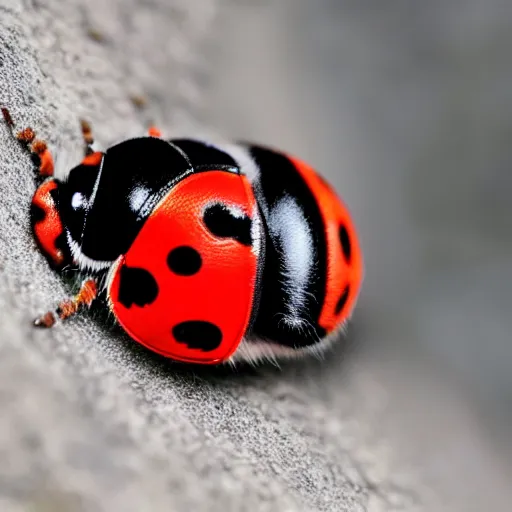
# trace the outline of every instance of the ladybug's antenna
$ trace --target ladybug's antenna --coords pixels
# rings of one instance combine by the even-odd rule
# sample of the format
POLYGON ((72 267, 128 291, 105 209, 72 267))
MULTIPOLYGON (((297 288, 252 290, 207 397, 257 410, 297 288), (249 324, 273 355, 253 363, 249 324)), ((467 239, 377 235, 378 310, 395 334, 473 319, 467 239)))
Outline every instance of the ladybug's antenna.
POLYGON ((84 151, 86 157, 94 152, 93 144, 94 146, 94 138, 91 126, 89 122, 81 118, 80 122, 83 140, 84 142, 84 151))
MULTIPOLYGON (((36 133, 32 128, 28 127, 23 129, 15 134, 16 139, 32 154, 37 166, 39 176, 44 177, 52 176, 54 173, 54 161, 45 141, 36 138, 36 133)), ((14 133, 15 123, 9 111, 6 107, 1 107, 2 115, 7 125, 10 129, 12 134, 14 133)))
POLYGON ((11 132, 14 127, 14 122, 11 115, 9 111, 6 107, 1 107, 1 109, 2 115, 6 123, 11 130, 11 132))

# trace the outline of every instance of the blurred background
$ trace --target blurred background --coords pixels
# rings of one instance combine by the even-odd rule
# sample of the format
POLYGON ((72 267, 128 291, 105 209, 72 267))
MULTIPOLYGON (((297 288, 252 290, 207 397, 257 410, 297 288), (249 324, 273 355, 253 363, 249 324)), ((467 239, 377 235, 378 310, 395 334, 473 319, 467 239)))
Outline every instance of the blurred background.
POLYGON ((427 431, 421 442, 441 443, 446 463, 455 457, 480 481, 488 468, 502 475, 510 459, 510 423, 512 408, 512 153, 510 146, 512 134, 512 3, 498 0, 440 0, 425 2, 362 0, 263 0, 235 2, 219 16, 223 42, 213 58, 214 82, 207 103, 210 116, 227 136, 247 138, 286 149, 309 161, 334 184, 350 208, 359 227, 366 261, 366 280, 351 334, 364 357, 373 361, 394 393, 399 425, 427 431), (412 425, 403 418, 413 416, 412 425))
POLYGON ((148 353, 131 340, 82 314, 53 331, 33 331, 30 321, 68 293, 33 245, 26 208, 34 186, 27 157, 0 124, 0 461, 0 511, 52 510, 264 510, 480 512, 510 510, 512 471, 512 293, 512 153, 508 147, 512 132, 512 2, 508 0, 201 0, 0 0, 0 104, 9 106, 19 125, 33 124, 55 150, 81 148, 78 117, 89 118, 101 145, 143 132, 150 117, 169 135, 220 135, 273 145, 308 161, 333 183, 353 214, 365 253, 366 277, 358 307, 344 344, 339 343, 321 360, 294 361, 281 367, 181 369, 148 353), (421 506, 437 493, 444 493, 443 506, 421 506), (146 109, 133 99, 140 94, 146 109))

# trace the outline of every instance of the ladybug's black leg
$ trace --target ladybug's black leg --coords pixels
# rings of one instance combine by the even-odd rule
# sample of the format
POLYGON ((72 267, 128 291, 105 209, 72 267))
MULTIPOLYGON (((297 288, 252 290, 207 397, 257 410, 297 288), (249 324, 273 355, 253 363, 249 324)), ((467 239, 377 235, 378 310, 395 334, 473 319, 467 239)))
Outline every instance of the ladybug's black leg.
MULTIPOLYGON (((42 140, 36 139, 36 134, 32 128, 28 127, 16 133, 16 137, 32 154, 36 162, 38 173, 41 177, 46 177, 54 175, 54 161, 46 143, 42 140)), ((11 130, 14 130, 15 124, 7 108, 3 107, 1 109, 4 119, 11 130)))
POLYGON ((97 296, 97 285, 95 279, 88 279, 83 282, 79 291, 75 297, 64 301, 60 303, 55 312, 48 312, 38 318, 34 321, 34 325, 38 327, 50 328, 56 323, 56 314, 62 321, 76 314, 82 306, 90 307, 92 303, 97 296))
POLYGON ((80 122, 81 125, 82 135, 84 143, 84 155, 87 156, 94 152, 93 146, 94 142, 94 138, 91 127, 90 123, 82 119, 80 122))

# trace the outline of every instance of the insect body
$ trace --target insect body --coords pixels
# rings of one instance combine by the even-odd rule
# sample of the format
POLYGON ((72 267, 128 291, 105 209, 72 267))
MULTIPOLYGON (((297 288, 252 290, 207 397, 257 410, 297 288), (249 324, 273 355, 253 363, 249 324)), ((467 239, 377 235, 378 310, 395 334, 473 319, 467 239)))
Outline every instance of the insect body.
MULTIPOLYGON (((32 227, 38 246, 55 269, 72 266, 84 275, 83 287, 73 300, 64 301, 57 310, 57 316, 64 319, 95 299, 103 302, 130 337, 153 351, 178 361, 209 364, 240 360, 255 360, 315 352, 327 345, 352 314, 363 278, 362 253, 350 214, 329 185, 306 163, 272 149, 244 143, 222 146, 191 139, 164 140, 154 129, 150 136, 126 140, 102 152, 90 152, 63 182, 50 176, 38 187, 32 201, 32 227)), ((38 325, 51 326, 56 316, 50 312, 37 321, 38 325)), ((83 132, 92 140, 86 124, 83 132)))

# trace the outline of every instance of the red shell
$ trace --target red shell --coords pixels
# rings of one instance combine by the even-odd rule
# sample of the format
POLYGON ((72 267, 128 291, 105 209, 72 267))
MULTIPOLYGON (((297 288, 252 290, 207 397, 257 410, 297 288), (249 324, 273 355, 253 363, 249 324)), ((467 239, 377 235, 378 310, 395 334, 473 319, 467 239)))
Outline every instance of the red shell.
POLYGON ((149 217, 127 253, 116 262, 108 289, 112 310, 121 325, 130 336, 149 349, 179 361, 208 364, 216 364, 229 358, 242 340, 250 320, 258 266, 257 250, 234 239, 214 236, 207 228, 203 220, 204 211, 210 205, 220 203, 257 221, 257 205, 250 185, 245 177, 229 172, 214 170, 189 176, 174 187, 163 199, 149 217), (123 267, 143 269, 154 277, 158 286, 156 297, 150 304, 143 306, 123 304, 119 297, 122 271, 123 267), (172 332, 178 324, 195 321, 208 322, 221 330, 222 340, 216 348, 204 350, 177 340, 172 332), (168 256, 172 250, 184 246, 191 247, 199 253, 202 261, 201 269, 193 275, 178 275, 171 270, 167 262, 168 256))
POLYGON ((349 319, 355 306, 362 285, 364 270, 363 257, 355 226, 348 209, 328 183, 321 178, 310 165, 294 157, 288 156, 315 196, 325 225, 325 237, 327 248, 327 277, 325 297, 318 323, 329 333, 333 332, 339 325, 349 319), (340 226, 346 230, 346 235, 350 242, 350 255, 346 254, 340 239, 340 226), (340 293, 342 293, 343 303, 340 302, 340 293))

